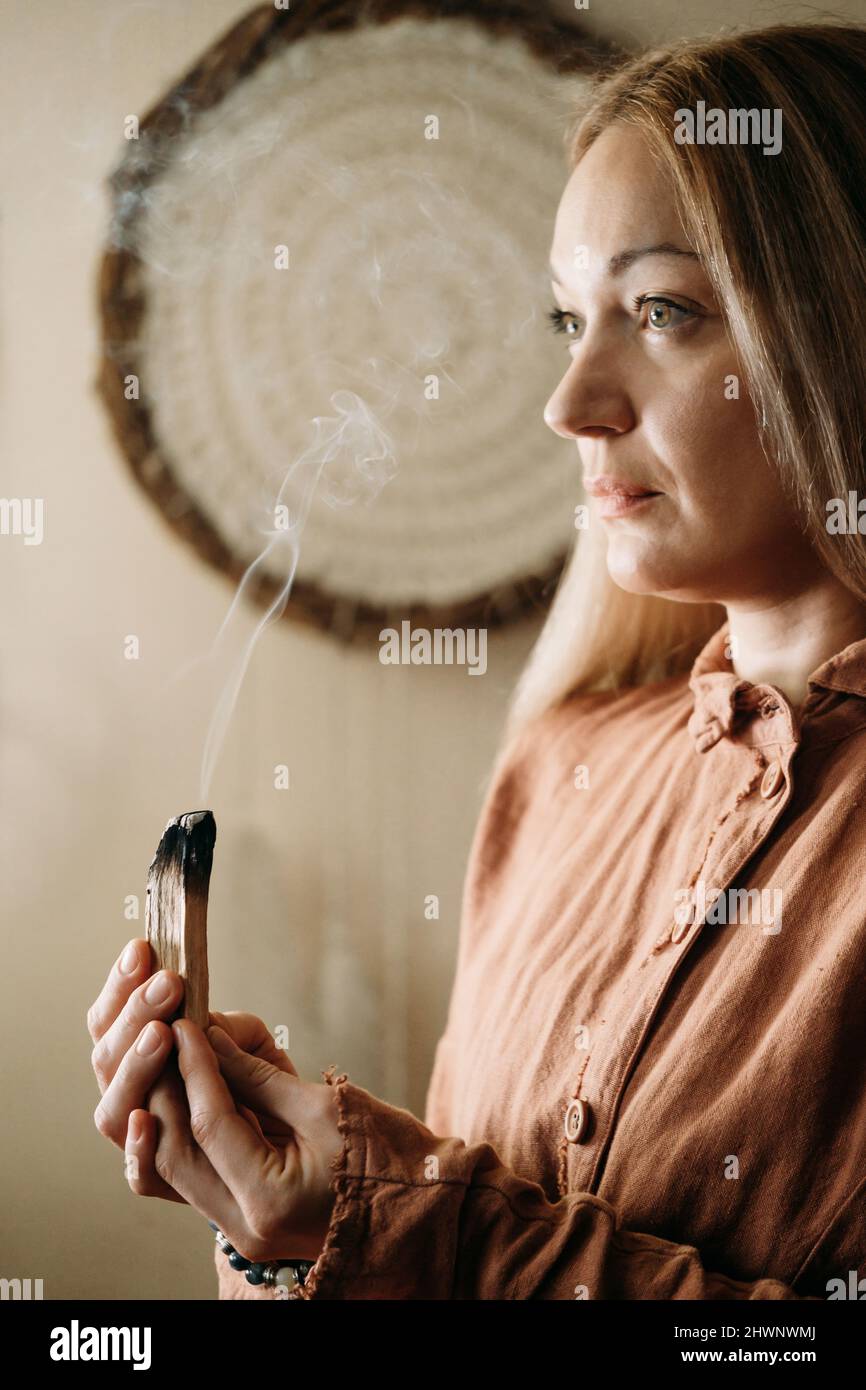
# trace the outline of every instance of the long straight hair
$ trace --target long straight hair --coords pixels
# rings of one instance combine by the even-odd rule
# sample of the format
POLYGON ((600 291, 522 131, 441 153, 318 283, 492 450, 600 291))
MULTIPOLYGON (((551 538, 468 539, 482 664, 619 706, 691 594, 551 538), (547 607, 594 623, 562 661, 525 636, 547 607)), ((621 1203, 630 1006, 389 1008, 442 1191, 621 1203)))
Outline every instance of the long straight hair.
MULTIPOLYGON (((683 227, 709 275, 729 335, 736 348, 756 413, 761 446, 793 505, 800 524, 827 569, 866 601, 866 551, 860 534, 827 535, 827 500, 864 490, 864 420, 866 413, 866 25, 785 25, 709 39, 681 41, 632 59, 599 77, 565 135, 571 168, 613 121, 637 127, 670 176, 683 227), (757 145, 676 144, 677 111, 694 110, 699 100, 709 108, 783 110, 783 149, 767 157, 757 145)), ((597 524, 577 536, 540 635, 512 694, 504 731, 506 744, 526 725, 573 693, 639 685, 684 671, 725 617, 722 607, 626 593, 607 575, 604 534, 597 524)))

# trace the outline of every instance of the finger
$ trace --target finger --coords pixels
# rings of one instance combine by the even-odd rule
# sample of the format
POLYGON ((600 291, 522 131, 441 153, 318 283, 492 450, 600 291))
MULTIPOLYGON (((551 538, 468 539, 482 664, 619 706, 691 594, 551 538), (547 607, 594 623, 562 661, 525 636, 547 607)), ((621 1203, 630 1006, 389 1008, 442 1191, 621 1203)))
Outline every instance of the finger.
POLYGON ((210 1026, 207 1037, 217 1055, 220 1071, 234 1101, 242 1101, 260 1115, 269 1115, 291 1126, 300 1094, 304 1086, 294 1071, 291 1075, 281 1071, 261 1057, 254 1057, 234 1044, 233 1040, 218 1026, 210 1026))
MULTIPOLYGON (((178 1048, 178 1065, 184 1083, 189 1109, 189 1126, 195 1142, 207 1157, 213 1168, 243 1208, 246 1199, 260 1184, 265 1167, 276 1155, 276 1149, 256 1134, 237 1110, 231 1094, 220 1073, 216 1055, 202 1031, 188 1020, 174 1022, 173 1030, 178 1048)), ((257 1061, 256 1066, 268 1065, 257 1061)))
MULTIPOLYGON (((149 1098, 150 1112, 156 1123, 157 1135, 153 1163, 158 1176, 200 1213, 216 1223, 222 1231, 242 1231, 245 1227, 239 1204, 198 1144, 192 1131, 190 1114, 185 1087, 174 1057, 149 1098)), ((246 1128, 245 1121, 236 1115, 239 1124, 246 1128)))
POLYGON ((244 1051, 263 1058, 281 1070, 297 1075, 297 1071, 285 1049, 278 1047, 272 1034, 262 1020, 256 1016, 248 1013, 238 1012, 223 1013, 211 1012, 209 1016, 210 1022, 222 1028, 244 1051))
POLYGON ((167 1184, 157 1173, 154 1162, 157 1142, 157 1122, 154 1116, 144 1109, 136 1109, 130 1114, 125 1150, 125 1172, 130 1188, 135 1195, 156 1197, 182 1204, 187 1204, 184 1198, 167 1184))
POLYGON ((252 1110, 241 1104, 237 1104, 236 1107, 245 1120, 250 1124, 260 1137, 264 1140, 265 1136, 258 1118, 252 1110))
POLYGON ((124 1056, 133 1045, 147 1023, 153 1020, 168 1020, 175 1014, 183 997, 184 983, 178 972, 159 970, 132 992, 120 1013, 94 1047, 90 1060, 102 1093, 113 1079, 124 1056))
POLYGON ((167 1023, 154 1021, 147 1024, 142 1030, 134 1044, 124 1055, 114 1076, 104 1093, 94 1113, 94 1122, 98 1131, 122 1149, 126 1146, 129 1120, 132 1112, 144 1106, 148 1093, 156 1082, 173 1047, 173 1036, 167 1023))
POLYGON ((133 990, 151 974, 151 949, 148 942, 142 939, 133 939, 126 946, 110 972, 99 995, 87 1012, 87 1027, 93 1042, 97 1043, 117 1017, 133 990))

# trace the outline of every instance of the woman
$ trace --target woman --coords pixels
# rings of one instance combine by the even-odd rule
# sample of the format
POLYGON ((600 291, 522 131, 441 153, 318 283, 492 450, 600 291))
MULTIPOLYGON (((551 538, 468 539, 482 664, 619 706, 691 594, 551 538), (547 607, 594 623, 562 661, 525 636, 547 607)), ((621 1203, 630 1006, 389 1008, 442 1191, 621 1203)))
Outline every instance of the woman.
MULTIPOLYGON (((847 1297, 866 1260, 866 913, 857 893, 866 833, 866 564, 857 526, 866 400, 866 29, 815 25, 680 44, 627 64, 598 85, 573 134, 571 174, 558 211, 552 245, 553 327, 565 337, 567 368, 544 413, 549 427, 579 445, 591 512, 518 690, 470 855, 454 991, 428 1094, 426 1125, 340 1077, 303 1083, 258 1019, 218 1014, 207 1037, 188 1022, 170 1025, 182 982, 152 970, 146 943, 132 942, 88 1016, 101 1092, 96 1125, 127 1152, 134 1191, 192 1203, 250 1260, 307 1259, 316 1264, 293 1298, 789 1299, 847 1297), (761 126, 735 114, 753 110, 781 123, 781 149, 726 138, 761 126), (721 142, 678 139, 699 104, 721 142), (173 987, 160 1003, 145 993, 158 983, 173 987), (165 1063, 179 1044, 179 1075, 165 1063)), ((222 1298, 274 1296, 249 1284, 216 1250, 222 1298)))

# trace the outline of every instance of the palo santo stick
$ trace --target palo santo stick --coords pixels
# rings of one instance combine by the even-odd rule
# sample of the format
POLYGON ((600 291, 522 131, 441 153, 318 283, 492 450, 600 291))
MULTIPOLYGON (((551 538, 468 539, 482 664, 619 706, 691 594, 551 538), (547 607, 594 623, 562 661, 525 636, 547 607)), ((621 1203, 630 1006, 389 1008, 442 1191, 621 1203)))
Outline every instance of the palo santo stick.
POLYGON ((168 823, 148 872, 146 903, 146 937, 156 955, 156 969, 169 969, 181 974, 185 983, 185 994, 179 1013, 205 1030, 208 1025, 207 903, 216 828, 212 812, 205 810, 178 816, 168 823))

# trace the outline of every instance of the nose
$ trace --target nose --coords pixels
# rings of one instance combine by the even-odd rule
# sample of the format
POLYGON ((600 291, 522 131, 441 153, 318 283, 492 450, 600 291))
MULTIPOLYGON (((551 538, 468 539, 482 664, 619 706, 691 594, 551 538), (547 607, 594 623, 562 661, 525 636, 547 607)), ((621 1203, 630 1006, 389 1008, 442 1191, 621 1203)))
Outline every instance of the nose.
POLYGON ((543 417, 548 427, 561 437, 574 440, 597 438, 628 432, 635 424, 634 412, 626 390, 616 380, 612 370, 591 366, 575 356, 545 407, 543 417))

